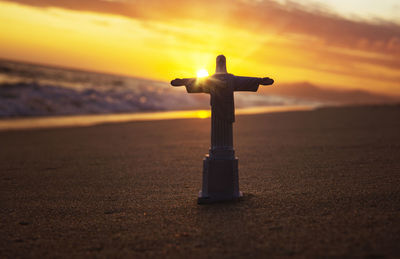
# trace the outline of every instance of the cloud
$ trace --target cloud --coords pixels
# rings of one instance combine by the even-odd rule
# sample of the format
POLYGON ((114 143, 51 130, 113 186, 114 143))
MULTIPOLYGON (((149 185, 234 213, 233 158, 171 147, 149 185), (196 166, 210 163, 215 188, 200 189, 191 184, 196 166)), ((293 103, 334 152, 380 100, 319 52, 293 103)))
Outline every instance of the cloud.
POLYGON ((387 21, 359 21, 349 20, 321 9, 307 7, 290 2, 282 4, 269 0, 261 1, 250 1, 206 0, 202 1, 190 0, 172 0, 168 1, 158 0, 117 1, 91 0, 82 1, 78 0, 15 0, 17 3, 36 7, 47 8, 55 7, 79 11, 86 11, 124 16, 145 21, 154 20, 160 21, 197 20, 244 29, 261 34, 270 32, 280 35, 301 35, 319 40, 324 45, 373 52, 400 58, 400 25, 387 21))

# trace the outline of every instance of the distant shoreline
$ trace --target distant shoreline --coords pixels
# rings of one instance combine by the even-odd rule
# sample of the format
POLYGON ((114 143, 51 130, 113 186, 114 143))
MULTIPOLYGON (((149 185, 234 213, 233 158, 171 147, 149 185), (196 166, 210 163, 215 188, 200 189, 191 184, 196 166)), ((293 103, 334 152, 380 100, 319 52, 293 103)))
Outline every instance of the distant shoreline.
MULTIPOLYGON (((135 113, 107 114, 76 115, 36 117, 12 118, 0 119, 0 131, 32 129, 58 128, 63 127, 82 127, 108 123, 117 123, 133 121, 154 121, 161 120, 184 119, 205 119, 210 117, 210 110, 182 110, 178 111, 145 112, 135 113)), ((310 106, 300 105, 298 106, 268 106, 260 107, 240 108, 236 109, 236 115, 244 115, 281 112, 298 111, 308 111, 316 109, 318 106, 310 106)))

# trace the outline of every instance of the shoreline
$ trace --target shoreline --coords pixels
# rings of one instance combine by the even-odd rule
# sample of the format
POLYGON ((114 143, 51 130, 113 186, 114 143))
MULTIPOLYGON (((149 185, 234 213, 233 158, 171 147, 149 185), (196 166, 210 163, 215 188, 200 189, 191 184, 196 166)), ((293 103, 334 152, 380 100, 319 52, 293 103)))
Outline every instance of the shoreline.
MULTIPOLYGON (((109 123, 116 123, 136 121, 155 121, 162 120, 185 119, 205 119, 210 117, 211 111, 209 110, 184 110, 182 111, 143 112, 137 113, 105 114, 77 115, 54 116, 15 118, 0 119, 0 131, 17 130, 54 128, 67 127, 83 127, 109 123)), ((300 105, 296 106, 267 106, 243 108, 239 108, 235 110, 236 115, 243 115, 260 114, 281 112, 300 111, 310 111, 319 107, 317 106, 311 106, 300 105)))

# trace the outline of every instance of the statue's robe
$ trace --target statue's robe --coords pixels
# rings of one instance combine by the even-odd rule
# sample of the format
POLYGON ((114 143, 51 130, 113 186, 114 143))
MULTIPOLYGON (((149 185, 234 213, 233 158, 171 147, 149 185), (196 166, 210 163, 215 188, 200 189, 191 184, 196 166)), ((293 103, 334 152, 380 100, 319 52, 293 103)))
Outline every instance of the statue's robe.
POLYGON ((234 156, 233 145, 233 139, 232 124, 235 120, 234 93, 236 91, 257 91, 260 83, 261 78, 235 76, 227 73, 218 73, 206 78, 197 78, 185 79, 187 80, 185 85, 188 93, 206 93, 210 94, 210 102, 212 114, 211 121, 212 121, 211 140, 211 145, 210 156, 217 158, 230 158, 234 156))

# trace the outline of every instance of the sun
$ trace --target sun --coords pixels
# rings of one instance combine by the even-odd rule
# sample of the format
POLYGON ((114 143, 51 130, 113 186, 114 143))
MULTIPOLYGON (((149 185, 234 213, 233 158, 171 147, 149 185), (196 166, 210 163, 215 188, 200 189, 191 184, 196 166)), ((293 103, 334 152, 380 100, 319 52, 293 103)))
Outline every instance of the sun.
POLYGON ((201 69, 197 71, 197 77, 200 78, 209 76, 209 72, 208 74, 207 70, 203 69, 201 69))

